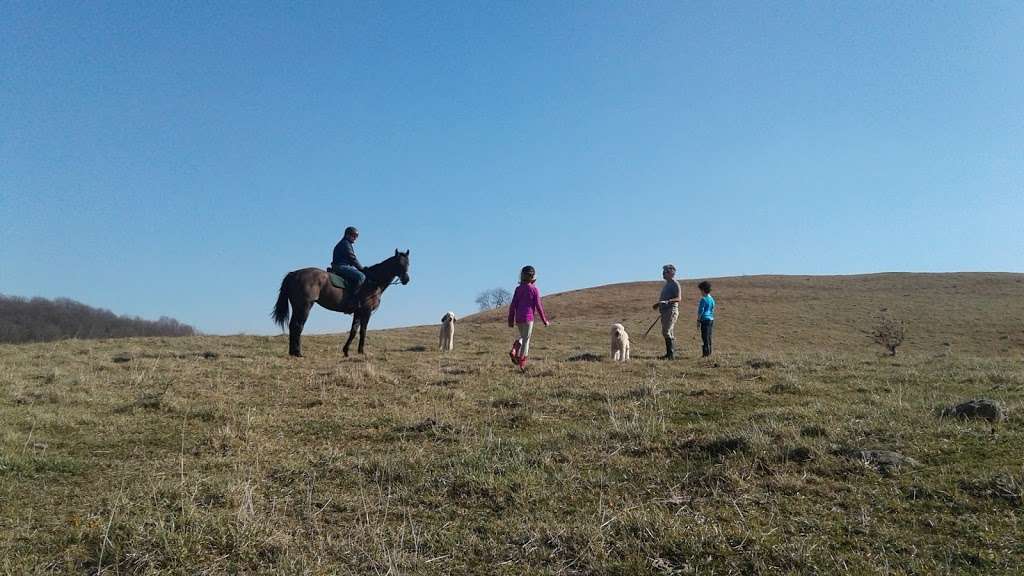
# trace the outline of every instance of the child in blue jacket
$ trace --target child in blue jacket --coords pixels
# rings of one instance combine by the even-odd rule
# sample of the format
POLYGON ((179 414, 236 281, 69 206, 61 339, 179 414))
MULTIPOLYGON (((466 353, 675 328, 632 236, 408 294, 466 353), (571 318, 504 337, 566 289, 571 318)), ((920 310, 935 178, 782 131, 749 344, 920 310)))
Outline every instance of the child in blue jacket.
POLYGON ((698 303, 697 318, 700 329, 702 342, 702 356, 707 357, 711 355, 712 351, 712 338, 714 319, 715 301, 711 294, 712 289, 710 283, 706 281, 702 281, 698 286, 702 294, 698 303))

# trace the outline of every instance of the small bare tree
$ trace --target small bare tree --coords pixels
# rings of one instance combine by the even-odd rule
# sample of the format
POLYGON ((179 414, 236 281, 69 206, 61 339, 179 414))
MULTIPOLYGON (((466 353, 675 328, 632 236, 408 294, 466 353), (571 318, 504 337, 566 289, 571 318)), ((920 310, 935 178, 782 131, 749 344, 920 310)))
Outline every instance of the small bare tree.
POLYGON ((492 295, 492 301, 495 307, 498 307, 506 305, 510 303, 512 299, 512 294, 504 288, 496 288, 492 295))
POLYGON ((490 300, 488 295, 486 291, 480 293, 477 297, 475 301, 480 311, 484 311, 490 309, 490 305, 489 304, 490 300))
POLYGON ((903 343, 905 335, 905 324, 900 320, 894 318, 888 315, 882 315, 872 334, 876 342, 886 348, 890 355, 895 356, 897 352, 897 348, 903 343))
POLYGON ((481 292, 478 296, 475 301, 481 311, 493 309, 500 307, 509 303, 512 296, 510 292, 503 288, 494 288, 481 292))

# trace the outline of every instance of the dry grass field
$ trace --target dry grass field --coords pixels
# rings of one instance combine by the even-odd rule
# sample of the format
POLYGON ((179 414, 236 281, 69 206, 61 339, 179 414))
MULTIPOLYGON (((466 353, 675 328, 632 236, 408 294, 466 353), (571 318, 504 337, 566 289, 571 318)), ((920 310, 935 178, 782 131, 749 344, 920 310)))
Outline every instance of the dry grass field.
POLYGON ((436 326, 372 331, 366 357, 341 358, 339 335, 305 337, 303 359, 288 358, 286 337, 204 337, 84 341, 0 347, 0 574, 1019 574, 1024 561, 1024 274, 888 274, 850 277, 751 277, 713 280, 718 306, 715 356, 701 361, 695 320, 696 282, 686 281, 679 333, 683 358, 669 363, 652 359, 663 350, 656 330, 642 340, 659 283, 616 285, 550 296, 544 302, 555 324, 537 329, 531 365, 525 375, 513 369, 505 354, 512 336, 500 311, 476 315, 458 323, 455 352, 438 354, 436 326), (1011 417, 1000 424, 938 417, 940 407, 979 396, 1000 401, 1011 417), (887 357, 868 335, 882 311, 907 322, 907 338, 896 357, 887 357), (632 336, 634 361, 624 365, 608 361, 608 326, 622 320, 632 336), (895 451, 913 460, 892 466, 870 451, 895 451))

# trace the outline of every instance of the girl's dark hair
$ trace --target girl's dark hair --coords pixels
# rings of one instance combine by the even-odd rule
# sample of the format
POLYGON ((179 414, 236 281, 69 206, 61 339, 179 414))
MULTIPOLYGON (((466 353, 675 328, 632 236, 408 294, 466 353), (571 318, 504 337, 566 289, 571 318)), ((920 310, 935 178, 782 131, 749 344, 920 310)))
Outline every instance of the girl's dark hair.
POLYGON ((534 267, 529 265, 525 266, 521 269, 520 276, 521 281, 528 281, 534 278, 536 274, 534 267))
POLYGON ((706 293, 710 293, 712 290, 711 284, 707 281, 703 281, 699 283, 698 288, 702 291, 706 293))

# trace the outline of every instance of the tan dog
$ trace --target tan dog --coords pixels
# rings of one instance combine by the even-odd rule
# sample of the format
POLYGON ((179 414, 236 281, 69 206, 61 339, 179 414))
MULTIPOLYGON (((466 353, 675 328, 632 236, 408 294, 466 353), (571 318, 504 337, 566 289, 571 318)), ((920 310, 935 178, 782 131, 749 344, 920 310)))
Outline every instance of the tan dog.
POLYGON ((612 325, 611 338, 611 356, 614 361, 628 361, 630 357, 630 344, 628 334, 622 324, 617 323, 612 325))
POLYGON ((451 351, 454 346, 454 342, 455 324, 457 320, 456 316, 453 312, 449 311, 441 318, 442 325, 440 330, 439 345, 441 351, 451 351))

